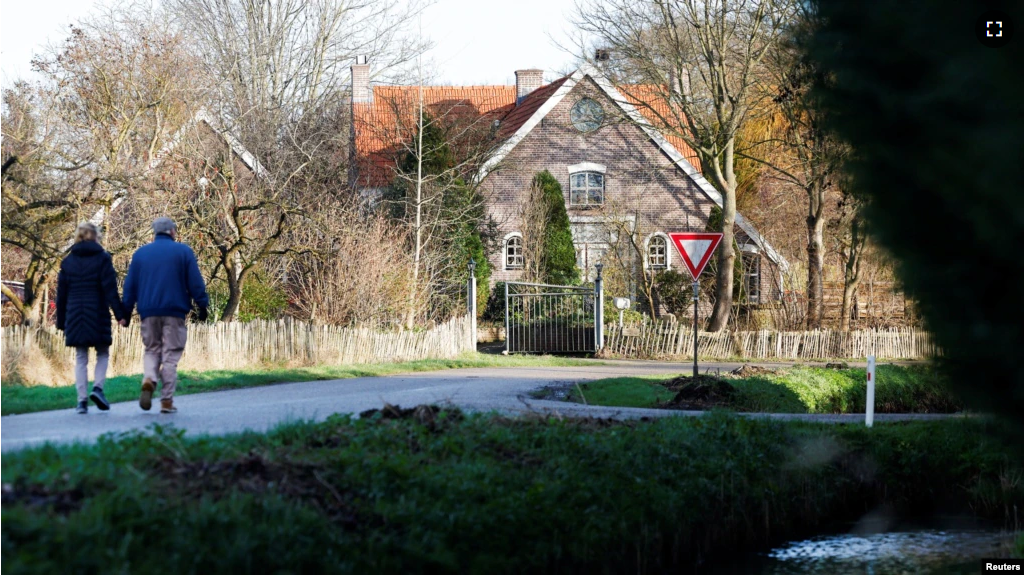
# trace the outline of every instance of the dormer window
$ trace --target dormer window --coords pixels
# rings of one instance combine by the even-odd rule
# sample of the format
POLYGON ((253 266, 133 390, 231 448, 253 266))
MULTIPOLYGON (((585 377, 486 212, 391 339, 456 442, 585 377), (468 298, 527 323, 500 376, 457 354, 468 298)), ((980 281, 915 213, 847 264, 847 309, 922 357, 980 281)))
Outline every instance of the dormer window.
POLYGON ((603 206, 605 194, 605 169, 603 165, 586 162, 569 166, 570 178, 570 207, 582 207, 603 206))

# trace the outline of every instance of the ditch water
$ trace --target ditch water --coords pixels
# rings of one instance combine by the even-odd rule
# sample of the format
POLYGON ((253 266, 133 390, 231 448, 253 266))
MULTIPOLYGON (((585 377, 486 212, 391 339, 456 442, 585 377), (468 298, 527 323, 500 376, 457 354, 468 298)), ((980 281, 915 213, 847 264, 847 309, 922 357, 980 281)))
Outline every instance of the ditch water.
POLYGON ((824 536, 788 543, 769 552, 763 559, 761 574, 981 574, 981 559, 1006 556, 1007 551, 1004 547, 1009 534, 997 531, 967 530, 924 530, 864 535, 842 535, 824 536))
MULTIPOLYGON (((945 528, 901 526, 889 531, 870 533, 863 533, 857 529, 788 542, 769 551, 745 559, 737 566, 722 566, 724 572, 759 574, 982 574, 982 559, 1001 558, 1011 555, 1014 532, 990 528, 968 527, 945 528)), ((717 567, 708 567, 717 572, 717 567)))

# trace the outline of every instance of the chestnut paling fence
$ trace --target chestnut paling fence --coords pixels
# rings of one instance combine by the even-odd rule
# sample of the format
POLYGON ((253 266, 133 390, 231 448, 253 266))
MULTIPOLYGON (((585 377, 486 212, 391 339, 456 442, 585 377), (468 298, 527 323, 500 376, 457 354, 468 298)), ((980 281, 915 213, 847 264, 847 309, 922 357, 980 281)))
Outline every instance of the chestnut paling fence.
MULTIPOLYGON (((839 358, 860 359, 870 355, 893 360, 918 360, 936 356, 938 351, 929 334, 913 328, 896 328, 868 329, 845 332, 836 330, 780 331, 769 330, 747 331, 698 332, 698 356, 712 358, 737 357, 763 359, 820 359, 839 358)), ((684 323, 655 321, 640 323, 627 323, 621 327, 616 324, 606 326, 603 355, 640 358, 692 358, 693 340, 693 328, 684 323)))
MULTIPOLYGON (((452 358, 475 348, 469 315, 452 319, 431 329, 388 331, 367 328, 320 325, 291 320, 240 322, 190 325, 187 346, 178 368, 184 370, 206 370, 252 368, 270 364, 284 364, 289 366, 336 365, 398 362, 432 358, 452 358)), ((74 350, 64 346, 63 334, 52 328, 35 329, 18 326, 2 328, 2 377, 16 373, 27 383, 56 385, 73 382, 74 350)), ((125 329, 114 326, 109 371, 110 376, 141 373, 144 348, 138 324, 125 329)))

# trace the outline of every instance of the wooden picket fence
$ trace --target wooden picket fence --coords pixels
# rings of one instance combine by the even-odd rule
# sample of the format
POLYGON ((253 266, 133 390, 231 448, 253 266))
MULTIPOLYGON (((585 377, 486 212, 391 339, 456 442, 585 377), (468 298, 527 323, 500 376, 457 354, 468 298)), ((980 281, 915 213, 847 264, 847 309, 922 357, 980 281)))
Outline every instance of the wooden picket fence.
MULTIPOLYGON (((790 331, 723 331, 718 333, 698 332, 698 356, 709 358, 802 359, 826 359, 833 358, 860 359, 872 354, 880 358, 895 360, 915 360, 935 357, 937 350, 929 334, 912 328, 884 328, 844 332, 835 330, 790 331)), ((627 324, 621 328, 616 324, 606 326, 604 355, 612 357, 651 358, 692 358, 693 340, 692 327, 682 323, 662 321, 627 324)))
MULTIPOLYGON (((179 366, 180 370, 209 370, 251 368, 268 365, 306 366, 323 364, 334 365, 398 362, 432 358, 451 358, 476 347, 472 340, 470 318, 466 316, 453 319, 428 330, 381 331, 377 329, 320 325, 287 319, 276 321, 261 321, 190 325, 187 345, 179 366)), ((9 325, 2 330, 2 377, 16 373, 26 382, 40 384, 65 384, 73 381, 74 350, 64 346, 63 334, 52 328, 35 329, 9 325)), ((113 328, 114 342, 110 349, 109 376, 141 373, 144 348, 138 324, 133 324, 129 329, 113 328)))

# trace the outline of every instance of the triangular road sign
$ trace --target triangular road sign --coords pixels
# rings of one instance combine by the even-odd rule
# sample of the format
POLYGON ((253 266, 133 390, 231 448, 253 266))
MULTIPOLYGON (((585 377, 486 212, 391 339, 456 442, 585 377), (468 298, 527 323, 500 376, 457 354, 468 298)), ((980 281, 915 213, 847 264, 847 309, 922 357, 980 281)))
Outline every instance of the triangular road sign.
POLYGON ((681 257, 695 281, 707 265, 723 237, 722 233, 688 233, 670 233, 669 235, 681 257))

